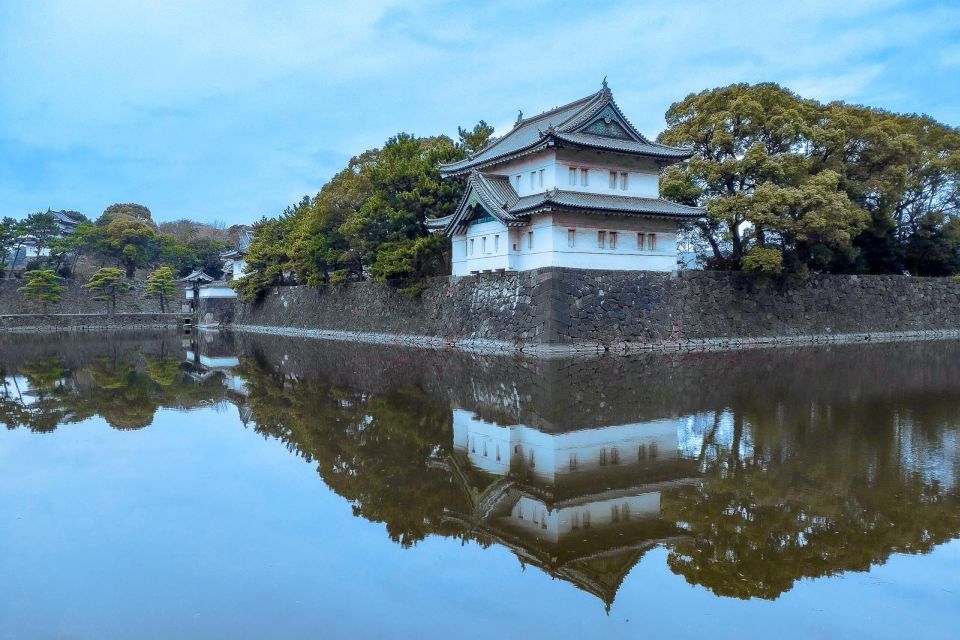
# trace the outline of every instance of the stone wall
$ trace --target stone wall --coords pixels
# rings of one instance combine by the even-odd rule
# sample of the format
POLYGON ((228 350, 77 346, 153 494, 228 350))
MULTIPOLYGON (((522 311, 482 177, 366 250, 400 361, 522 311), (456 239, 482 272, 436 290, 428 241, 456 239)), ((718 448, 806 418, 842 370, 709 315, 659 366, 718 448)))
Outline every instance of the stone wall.
MULTIPOLYGON (((46 311, 53 314, 89 314, 106 313, 108 309, 108 302, 94 300, 91 292, 82 288, 84 282, 68 280, 60 303, 47 305, 46 311)), ((29 314, 41 312, 41 307, 25 298, 17 289, 26 283, 24 279, 9 278, 0 280, 0 314, 29 314)), ((159 312, 159 301, 154 297, 146 297, 143 292, 145 286, 142 281, 134 281, 134 290, 118 298, 117 313, 159 312)), ((183 293, 179 289, 173 305, 178 310, 183 293)))
POLYGON ((121 331, 137 331, 151 329, 176 329, 184 318, 183 314, 139 313, 119 313, 112 315, 99 313, 97 314, 30 314, 0 315, 0 333, 31 333, 45 331, 58 332, 100 330, 121 331))
POLYGON ((432 279, 419 296, 410 296, 388 286, 367 282, 316 288, 290 287, 274 289, 256 304, 238 304, 234 321, 238 327, 268 331, 309 330, 332 337, 350 337, 403 342, 403 336, 432 338, 444 344, 579 348, 645 348, 651 346, 725 346, 732 343, 828 341, 842 337, 858 339, 939 336, 950 335, 960 329, 960 280, 895 276, 815 276, 802 280, 763 280, 739 273, 689 272, 679 275, 644 272, 610 272, 552 268, 529 272, 432 279))

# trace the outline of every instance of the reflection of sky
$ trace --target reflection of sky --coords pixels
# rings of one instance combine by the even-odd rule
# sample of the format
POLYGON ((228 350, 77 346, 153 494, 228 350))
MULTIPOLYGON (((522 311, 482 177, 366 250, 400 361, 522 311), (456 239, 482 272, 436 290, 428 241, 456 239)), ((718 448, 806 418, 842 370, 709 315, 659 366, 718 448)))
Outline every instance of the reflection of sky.
POLYGON ((207 637, 256 638, 491 636, 527 638, 558 637, 711 637, 717 634, 741 637, 865 637, 942 637, 960 621, 960 543, 954 541, 925 556, 895 556, 869 573, 800 582, 776 602, 720 599, 670 573, 663 550, 651 551, 627 578, 608 617, 598 599, 533 569, 523 571, 510 551, 434 537, 407 551, 389 541, 384 527, 353 516, 348 503, 325 488, 313 466, 287 452, 283 445, 241 428, 235 411, 204 410, 191 412, 159 411, 152 426, 136 432, 116 432, 99 419, 62 427, 52 434, 32 434, 25 430, 0 431, 0 638, 174 638, 207 637))

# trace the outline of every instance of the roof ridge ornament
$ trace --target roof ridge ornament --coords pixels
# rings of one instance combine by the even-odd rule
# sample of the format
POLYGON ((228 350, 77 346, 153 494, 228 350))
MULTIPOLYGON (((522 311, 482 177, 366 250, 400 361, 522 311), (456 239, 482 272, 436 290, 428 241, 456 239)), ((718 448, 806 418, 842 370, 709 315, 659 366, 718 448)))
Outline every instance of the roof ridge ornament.
POLYGON ((515 126, 519 125, 522 122, 523 118, 523 114, 522 110, 518 110, 518 114, 515 126))
POLYGON ((602 83, 602 91, 608 93, 609 93, 608 81, 607 80, 607 76, 606 74, 603 78, 602 83))

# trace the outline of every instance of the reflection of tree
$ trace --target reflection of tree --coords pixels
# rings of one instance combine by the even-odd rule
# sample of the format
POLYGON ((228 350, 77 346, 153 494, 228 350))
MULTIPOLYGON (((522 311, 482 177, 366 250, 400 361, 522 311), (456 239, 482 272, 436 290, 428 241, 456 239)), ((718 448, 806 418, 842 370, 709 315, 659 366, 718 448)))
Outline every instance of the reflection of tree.
POLYGON ((257 431, 280 439, 293 451, 316 463, 320 475, 331 488, 352 503, 355 514, 373 521, 385 523, 391 539, 407 547, 440 529, 443 509, 458 506, 466 498, 456 482, 436 460, 447 454, 452 441, 450 411, 430 402, 419 388, 400 385, 389 392, 370 394, 313 379, 297 381, 291 377, 269 372, 250 359, 240 367, 249 393, 248 400, 257 431))
MULTIPOLYGON (((960 500, 955 487, 946 492, 938 481, 927 479, 907 464, 910 455, 898 447, 900 433, 911 426, 897 407, 875 405, 870 409, 815 404, 777 407, 775 412, 745 400, 737 409, 727 442, 713 442, 723 452, 704 460, 706 475, 701 485, 683 487, 666 494, 662 504, 664 517, 682 524, 693 537, 672 547, 668 563, 691 583, 705 585, 720 596, 776 598, 800 578, 826 576, 845 571, 866 570, 895 553, 921 553, 957 535, 960 500), (740 441, 749 428, 753 446, 747 457, 741 457, 740 441)), ((929 427, 934 420, 943 428, 957 424, 958 403, 941 399, 939 419, 934 418, 936 399, 926 398, 919 402, 929 427)))
POLYGON ((151 425, 155 411, 161 407, 190 408, 224 398, 224 390, 220 375, 198 382, 185 374, 183 361, 167 355, 164 347, 159 356, 138 351, 108 349, 109 355, 89 356, 72 368, 60 357, 45 357, 27 362, 16 372, 1 371, 3 383, 0 399, 0 420, 10 428, 21 426, 37 432, 54 430, 60 425, 76 422, 99 414, 115 429, 138 429, 151 425), (27 381, 28 390, 20 389, 16 375, 22 375, 27 381))

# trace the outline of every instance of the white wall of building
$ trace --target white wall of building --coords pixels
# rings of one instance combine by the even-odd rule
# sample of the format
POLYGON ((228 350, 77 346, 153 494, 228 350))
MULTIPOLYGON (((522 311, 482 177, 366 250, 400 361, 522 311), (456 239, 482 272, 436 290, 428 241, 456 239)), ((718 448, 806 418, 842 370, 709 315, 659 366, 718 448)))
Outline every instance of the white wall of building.
POLYGON ((565 535, 585 529, 593 529, 616 526, 634 519, 658 517, 660 513, 660 491, 655 491, 632 495, 589 501, 573 506, 566 506, 559 509, 549 509, 545 502, 533 496, 522 495, 513 506, 509 515, 505 519, 511 527, 528 531, 540 539, 556 543, 565 535))
POLYGON ((676 460, 679 456, 679 421, 671 419, 579 430, 557 434, 549 434, 524 425, 503 426, 482 420, 470 411, 455 409, 453 415, 454 449, 466 454, 468 459, 475 467, 497 475, 506 475, 510 470, 511 464, 522 465, 540 480, 553 481, 563 475, 653 460, 676 460))
POLYGON ((624 216, 557 214, 534 215, 528 226, 508 228, 498 221, 476 224, 469 227, 466 235, 452 237, 453 275, 460 276, 483 272, 520 271, 548 267, 563 267, 587 269, 674 271, 677 267, 677 224, 673 221, 624 216), (600 247, 599 232, 604 232, 604 247, 600 247), (655 239, 655 247, 650 249, 651 234, 655 239), (569 232, 572 228, 574 234, 571 248, 569 232), (616 246, 612 247, 612 234, 616 234, 616 246), (473 255, 469 252, 473 240, 473 255))
POLYGON ((461 234, 452 237, 452 273, 457 276, 468 275, 472 273, 505 271, 510 269, 509 258, 509 242, 507 226, 496 220, 469 225, 465 235, 461 234))
POLYGON ((614 154, 566 150, 558 151, 548 149, 537 154, 488 168, 487 173, 506 176, 520 197, 542 193, 555 187, 560 190, 615 195, 655 198, 659 198, 659 169, 653 162, 614 154), (622 188, 619 173, 627 173, 626 189, 622 188), (610 187, 610 171, 617 173, 615 185, 610 187), (577 169, 575 181, 571 183, 570 168, 577 169), (587 181, 584 185, 581 169, 587 170, 587 181), (543 173, 542 184, 540 176, 541 169, 543 173))

